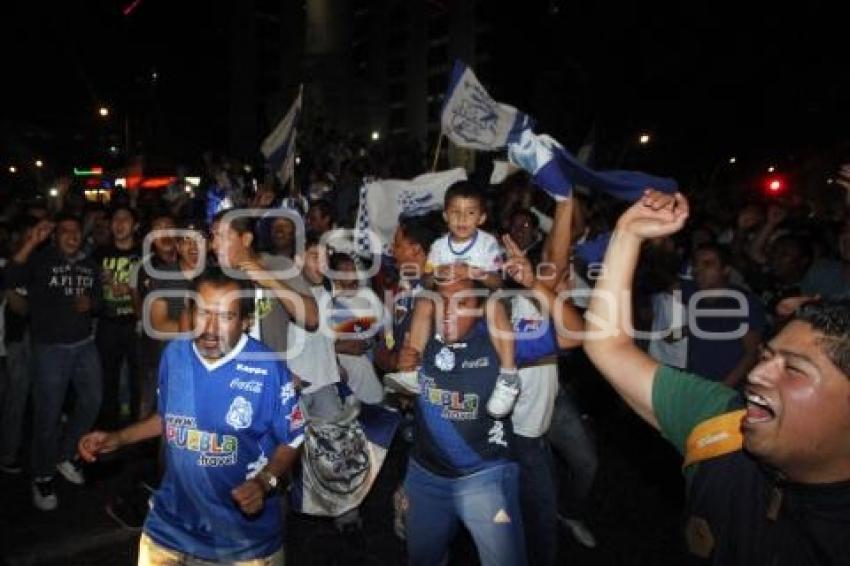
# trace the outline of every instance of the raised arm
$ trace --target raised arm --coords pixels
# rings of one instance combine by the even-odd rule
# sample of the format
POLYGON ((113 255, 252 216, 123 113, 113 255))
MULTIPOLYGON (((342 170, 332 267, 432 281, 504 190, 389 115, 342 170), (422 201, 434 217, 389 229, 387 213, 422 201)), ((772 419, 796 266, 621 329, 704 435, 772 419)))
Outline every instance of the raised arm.
POLYGON ((557 202, 555 213, 555 223, 547 238, 544 249, 544 260, 554 264, 554 273, 547 274, 547 278, 539 279, 535 276, 534 269, 517 244, 507 234, 502 238, 508 258, 505 265, 506 272, 519 284, 534 291, 536 296, 542 301, 553 318, 558 324, 558 328, 566 331, 557 333, 558 347, 562 349, 572 348, 581 345, 581 334, 584 329, 584 322, 579 312, 570 300, 559 301, 555 288, 560 278, 569 268, 569 262, 573 208, 573 198, 557 202))
POLYGON ((295 323, 308 331, 315 331, 319 325, 319 310, 317 302, 313 296, 300 293, 292 288, 286 283, 272 276, 258 261, 251 259, 240 263, 239 268, 258 285, 268 290, 281 304, 295 323))
POLYGON ((574 210, 574 198, 568 198, 556 202, 554 216, 553 225, 544 242, 543 251, 543 262, 551 263, 553 267, 552 277, 541 282, 554 289, 559 281, 565 276, 569 269, 572 235, 572 222, 574 210))
POLYGON ((618 222, 605 255, 603 275, 597 282, 586 316, 587 334, 583 345, 590 359, 625 401, 644 419, 658 429, 658 424, 652 408, 652 390, 658 363, 637 347, 631 335, 632 321, 632 292, 634 274, 643 240, 669 235, 681 229, 688 215, 688 202, 680 192, 672 196, 648 190, 645 195, 622 215, 618 222))

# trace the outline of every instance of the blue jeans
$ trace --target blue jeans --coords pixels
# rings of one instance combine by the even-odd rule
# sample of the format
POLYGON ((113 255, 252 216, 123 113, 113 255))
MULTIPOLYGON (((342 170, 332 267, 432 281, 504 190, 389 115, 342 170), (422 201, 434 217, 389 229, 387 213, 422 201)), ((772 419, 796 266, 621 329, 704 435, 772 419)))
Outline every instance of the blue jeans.
POLYGON ((38 478, 53 477, 57 463, 75 456, 80 437, 90 429, 97 416, 101 401, 101 366, 94 340, 90 338, 73 344, 32 344, 32 361, 34 428, 32 458, 33 477, 38 478), (63 435, 60 418, 69 385, 73 385, 75 395, 71 412, 67 417, 63 435))
POLYGON ((550 448, 545 435, 537 438, 524 437, 515 433, 514 440, 514 453, 520 467, 520 498, 528 557, 528 561, 531 566, 551 566, 555 563, 558 545, 557 540, 557 492, 550 448))
POLYGON ((595 478, 598 465, 598 458, 595 443, 581 417, 581 413, 573 398, 574 394, 570 388, 561 386, 556 399, 552 420, 548 434, 548 438, 555 455, 560 457, 569 469, 569 476, 562 484, 562 491, 560 511, 569 518, 583 519, 586 513, 590 494, 595 478))
POLYGON ((446 563, 449 546, 462 523, 469 531, 476 545, 482 566, 521 566, 526 564, 525 549, 519 500, 519 467, 515 462, 499 465, 459 478, 449 478, 436 475, 426 470, 411 459, 404 485, 409 505, 406 524, 408 554, 410 563, 415 566, 435 566, 446 563))

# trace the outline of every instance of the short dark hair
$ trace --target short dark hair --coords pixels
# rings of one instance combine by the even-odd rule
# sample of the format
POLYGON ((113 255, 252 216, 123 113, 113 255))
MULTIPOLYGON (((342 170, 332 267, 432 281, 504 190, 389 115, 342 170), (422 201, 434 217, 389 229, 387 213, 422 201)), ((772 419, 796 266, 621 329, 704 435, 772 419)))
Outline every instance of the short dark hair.
POLYGON ((53 219, 53 222, 57 225, 63 222, 70 221, 76 222, 82 229, 83 223, 79 216, 66 211, 63 211, 56 214, 53 219))
POLYGON ((109 214, 110 221, 119 211, 127 211, 131 216, 134 222, 138 222, 139 219, 137 211, 127 204, 123 203, 119 203, 110 209, 109 214))
POLYGON ((315 208, 319 210, 322 216, 330 218, 332 224, 335 220, 334 206, 326 199, 321 199, 315 201, 310 204, 309 210, 315 208))
POLYGON ((770 250, 782 244, 790 244, 791 246, 796 248, 800 255, 808 261, 813 258, 813 251, 809 236, 799 232, 789 232, 776 237, 770 244, 770 250))
POLYGON ((425 254, 428 254, 433 243, 437 239, 446 231, 442 216, 439 211, 417 216, 404 216, 400 217, 398 226, 404 238, 420 246, 425 254))
POLYGON ((304 253, 310 248, 318 245, 321 243, 322 235, 314 231, 309 231, 305 234, 304 253))
POLYGON ((454 183, 447 189, 444 198, 444 208, 448 208, 453 200, 457 198, 466 198, 476 200, 483 211, 486 211, 486 205, 484 192, 470 181, 462 180, 454 183))
POLYGON ((190 285, 190 291, 197 293, 202 285, 207 284, 216 288, 220 288, 233 285, 237 287, 240 294, 239 300, 240 318, 243 320, 253 316, 255 302, 254 298, 250 292, 254 290, 253 284, 249 280, 238 278, 234 278, 226 274, 222 268, 218 266, 208 266, 201 273, 191 280, 190 285))
POLYGON ((835 299, 809 303, 798 309, 795 313, 792 320, 797 320, 809 323, 814 329, 824 336, 818 340, 827 356, 842 372, 846 377, 850 378, 850 299, 835 299))
POLYGON ((358 261, 350 254, 343 252, 335 252, 329 255, 328 265, 331 270, 339 271, 341 265, 347 262, 352 263, 357 271, 359 271, 358 261))
MULTIPOLYGON (((253 235, 256 222, 256 219, 252 216, 245 214, 239 214, 228 220, 228 226, 240 235, 247 233, 251 233, 253 235)), ((225 209, 227 210, 222 210, 215 214, 212 221, 213 223, 222 221, 225 216, 238 210, 239 209, 225 209)))
POLYGON ((518 207, 513 210, 510 215, 509 218, 511 222, 518 216, 524 216, 528 218, 535 229, 539 229, 539 219, 537 215, 532 212, 529 208, 522 207, 518 207))
POLYGON ((694 258, 698 252, 714 252, 718 257, 722 266, 726 266, 730 265, 731 257, 731 253, 727 247, 713 242, 706 242, 697 246, 693 253, 694 258))

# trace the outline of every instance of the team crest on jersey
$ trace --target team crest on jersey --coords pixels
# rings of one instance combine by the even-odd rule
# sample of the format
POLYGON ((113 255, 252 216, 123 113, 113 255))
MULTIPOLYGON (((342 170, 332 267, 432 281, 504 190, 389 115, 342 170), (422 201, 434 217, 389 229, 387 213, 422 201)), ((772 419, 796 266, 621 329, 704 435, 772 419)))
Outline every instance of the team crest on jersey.
POLYGON ((435 357, 435 364, 437 368, 443 371, 451 371, 455 366, 455 355, 452 350, 444 346, 437 353, 435 357))
POLYGON ((235 429, 240 429, 247 428, 251 425, 253 413, 252 406, 248 400, 241 396, 237 396, 233 400, 226 416, 226 422, 235 429))

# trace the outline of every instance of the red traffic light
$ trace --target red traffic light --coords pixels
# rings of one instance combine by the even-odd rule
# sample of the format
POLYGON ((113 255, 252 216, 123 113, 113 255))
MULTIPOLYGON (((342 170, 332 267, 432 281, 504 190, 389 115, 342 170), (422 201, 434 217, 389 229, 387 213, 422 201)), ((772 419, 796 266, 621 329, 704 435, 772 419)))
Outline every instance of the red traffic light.
POLYGON ((786 187, 785 181, 782 177, 778 176, 770 176, 765 179, 764 184, 764 188, 768 195, 775 196, 781 194, 785 191, 786 187))

